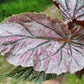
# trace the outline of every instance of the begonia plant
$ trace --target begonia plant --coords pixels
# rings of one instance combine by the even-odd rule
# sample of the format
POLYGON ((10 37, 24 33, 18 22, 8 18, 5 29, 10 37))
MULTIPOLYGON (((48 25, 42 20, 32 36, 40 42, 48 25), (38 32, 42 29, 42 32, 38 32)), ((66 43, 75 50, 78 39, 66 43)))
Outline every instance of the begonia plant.
POLYGON ((84 0, 51 0, 57 7, 58 8, 60 13, 63 17, 63 21, 58 18, 56 18, 52 19, 51 17, 46 14, 42 13, 25 13, 14 15, 4 20, 0 23, 0 54, 4 56, 9 63, 14 65, 18 67, 16 68, 7 74, 7 76, 13 77, 24 80, 33 81, 38 83, 49 79, 57 78, 69 72, 70 73, 74 73, 83 69, 84 67, 84 0))

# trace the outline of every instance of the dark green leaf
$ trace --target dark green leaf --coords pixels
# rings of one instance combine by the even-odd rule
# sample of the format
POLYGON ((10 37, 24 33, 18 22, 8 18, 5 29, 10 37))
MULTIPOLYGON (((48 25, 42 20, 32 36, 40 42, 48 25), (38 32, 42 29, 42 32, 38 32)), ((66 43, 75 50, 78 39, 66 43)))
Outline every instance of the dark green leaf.
POLYGON ((20 66, 18 67, 17 67, 10 72, 8 73, 3 74, 2 76, 5 77, 11 77, 21 80, 28 81, 37 82, 35 83, 40 83, 47 80, 51 79, 55 79, 64 75, 64 74, 59 75, 53 74, 46 74, 46 73, 42 71, 40 72, 34 71, 32 67, 24 67, 24 68, 20 66))

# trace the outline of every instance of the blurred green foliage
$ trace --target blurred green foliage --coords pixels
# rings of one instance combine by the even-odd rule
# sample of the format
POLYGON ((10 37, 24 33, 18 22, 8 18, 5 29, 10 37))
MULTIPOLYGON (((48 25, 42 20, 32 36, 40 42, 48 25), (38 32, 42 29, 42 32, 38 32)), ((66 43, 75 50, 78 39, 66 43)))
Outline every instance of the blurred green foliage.
POLYGON ((10 1, 15 1, 13 0, 0 0, 0 4, 3 3, 10 1))
POLYGON ((64 75, 64 76, 61 84, 84 84, 84 74, 81 80, 77 78, 75 74, 68 74, 64 75))
POLYGON ((39 12, 45 10, 48 6, 52 4, 51 1, 52 0, 0 0, 0 2, 4 2, 2 3, 0 3, 0 21, 1 21, 5 18, 14 14, 17 14, 25 12, 39 12))

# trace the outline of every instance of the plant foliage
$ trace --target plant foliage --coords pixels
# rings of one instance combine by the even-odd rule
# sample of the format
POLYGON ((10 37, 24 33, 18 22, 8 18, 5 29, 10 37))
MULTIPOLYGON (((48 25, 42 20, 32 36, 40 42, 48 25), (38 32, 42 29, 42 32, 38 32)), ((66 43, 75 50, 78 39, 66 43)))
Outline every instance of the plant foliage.
MULTIPOLYGON (((36 76, 39 77, 40 82, 46 79, 45 75, 44 77, 45 78, 40 80, 40 76, 43 77, 43 74, 53 74, 54 72, 55 76, 55 78, 59 76, 60 74, 69 72, 72 73, 73 73, 80 70, 84 68, 84 23, 83 16, 84 0, 73 0, 75 1, 69 0, 52 0, 52 1, 58 8, 60 12, 64 19, 64 22, 62 21, 57 18, 53 19, 45 14, 41 13, 24 13, 16 15, 14 15, 4 20, 0 25, 0 53, 6 58, 9 63, 15 65, 15 66, 30 67, 32 66, 33 68, 17 68, 10 73, 9 76, 12 76, 17 78, 21 78, 25 80, 31 80, 31 78, 35 77, 35 82, 38 82, 36 76), (30 71, 28 72, 32 74, 27 75, 29 74, 23 74, 27 72, 25 70, 30 71), (32 69, 34 69, 35 74, 30 72, 32 72, 32 69), (14 73, 14 74, 12 73, 13 71, 14 73), (80 19, 79 17, 80 15, 80 19), (42 72, 42 76, 41 74, 42 72)), ((49 76, 51 77, 49 79, 54 77, 49 76)))
POLYGON ((25 81, 23 80, 35 82, 37 83, 40 83, 47 80, 54 79, 55 79, 64 75, 64 74, 59 75, 53 74, 47 74, 44 72, 43 71, 39 72, 36 71, 32 68, 34 67, 24 67, 18 66, 18 67, 14 69, 10 72, 9 73, 5 73, 1 76, 5 77, 3 76, 7 77, 11 77, 21 80, 25 81))

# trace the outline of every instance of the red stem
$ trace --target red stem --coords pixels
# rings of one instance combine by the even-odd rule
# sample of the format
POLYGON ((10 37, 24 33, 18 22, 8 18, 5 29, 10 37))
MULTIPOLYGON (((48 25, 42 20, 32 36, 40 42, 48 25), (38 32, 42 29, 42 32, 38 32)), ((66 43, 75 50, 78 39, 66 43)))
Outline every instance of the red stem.
POLYGON ((59 4, 58 2, 51 0, 57 7, 59 9, 60 9, 59 4))

